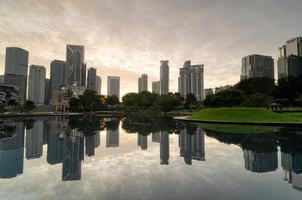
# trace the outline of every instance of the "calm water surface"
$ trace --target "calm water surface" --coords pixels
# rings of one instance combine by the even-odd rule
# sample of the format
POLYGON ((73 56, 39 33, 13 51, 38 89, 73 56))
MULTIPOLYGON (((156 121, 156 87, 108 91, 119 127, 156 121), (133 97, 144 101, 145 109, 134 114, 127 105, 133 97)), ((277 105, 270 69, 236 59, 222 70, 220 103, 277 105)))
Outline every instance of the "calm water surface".
POLYGON ((77 118, 55 117, 51 118, 23 119, 0 119, 0 200, 55 199, 185 199, 267 199, 282 200, 289 199, 302 200, 302 137, 297 133, 268 134, 262 135, 253 134, 249 135, 225 134, 205 129, 193 124, 186 124, 169 120, 135 120, 128 118, 121 119, 107 118, 77 118))

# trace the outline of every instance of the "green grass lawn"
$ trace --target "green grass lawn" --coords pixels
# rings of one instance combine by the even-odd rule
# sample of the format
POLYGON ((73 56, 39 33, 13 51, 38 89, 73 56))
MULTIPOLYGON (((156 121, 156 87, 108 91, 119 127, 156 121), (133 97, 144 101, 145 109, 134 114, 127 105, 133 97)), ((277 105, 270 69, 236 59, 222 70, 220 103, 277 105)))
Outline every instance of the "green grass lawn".
POLYGON ((223 133, 227 133, 244 134, 255 134, 274 133, 280 131, 280 129, 283 127, 273 126, 260 126, 242 125, 237 125, 219 124, 209 124, 203 123, 199 125, 201 126, 200 127, 207 130, 210 130, 223 133))
POLYGON ((275 113, 271 111, 264 108, 253 108, 237 107, 232 108, 206 108, 194 113, 191 117, 191 119, 198 120, 216 121, 235 122, 247 122, 280 123, 302 122, 302 113, 275 113))

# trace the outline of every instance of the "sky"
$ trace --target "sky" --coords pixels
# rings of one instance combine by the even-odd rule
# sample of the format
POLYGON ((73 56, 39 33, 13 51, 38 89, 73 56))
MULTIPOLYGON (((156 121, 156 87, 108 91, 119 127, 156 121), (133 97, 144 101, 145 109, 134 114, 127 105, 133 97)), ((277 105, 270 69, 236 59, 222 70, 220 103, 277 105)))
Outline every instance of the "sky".
POLYGON ((9 46, 15 46, 23 48, 29 51, 29 64, 44 65, 47 70, 47 77, 49 77, 50 63, 53 59, 66 59, 66 44, 85 45, 85 61, 89 67, 97 67, 97 72, 102 78, 102 93, 106 95, 107 75, 121 76, 121 94, 132 92, 137 92, 137 78, 144 73, 148 73, 149 89, 151 91, 151 82, 159 80, 159 74, 160 60, 169 60, 170 70, 170 90, 176 93, 179 69, 186 60, 191 60, 192 64, 205 64, 205 88, 214 87, 229 84, 234 84, 240 80, 241 61, 242 57, 252 54, 261 54, 273 56, 276 60, 278 47, 293 37, 302 36, 302 0, 296 0, 139 0, 0 0, 0 74, 4 74, 5 56, 5 48, 9 46))

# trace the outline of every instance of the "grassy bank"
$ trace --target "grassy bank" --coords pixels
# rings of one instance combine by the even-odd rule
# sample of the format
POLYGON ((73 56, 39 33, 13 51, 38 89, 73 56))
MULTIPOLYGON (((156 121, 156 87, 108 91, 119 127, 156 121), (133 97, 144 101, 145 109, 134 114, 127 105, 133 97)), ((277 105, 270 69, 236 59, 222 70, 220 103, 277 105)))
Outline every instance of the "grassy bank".
POLYGON ((249 123, 247 122, 269 123, 287 123, 302 122, 302 114, 296 114, 288 113, 284 114, 280 113, 275 113, 271 111, 264 108, 251 108, 237 107, 235 108, 211 108, 203 109, 199 111, 194 113, 191 117, 191 119, 196 120, 212 121, 235 122, 242 122, 249 123))

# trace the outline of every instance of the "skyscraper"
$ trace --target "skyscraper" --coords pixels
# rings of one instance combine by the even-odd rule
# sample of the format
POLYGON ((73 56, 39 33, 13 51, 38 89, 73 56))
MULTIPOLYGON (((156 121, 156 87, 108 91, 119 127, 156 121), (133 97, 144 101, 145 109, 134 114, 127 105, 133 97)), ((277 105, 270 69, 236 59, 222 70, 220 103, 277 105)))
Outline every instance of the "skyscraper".
POLYGON ((272 57, 271 56, 259 55, 253 54, 255 55, 250 55, 243 58, 242 61, 241 76, 241 80, 252 78, 264 77, 268 77, 269 78, 274 79, 274 61, 272 57))
POLYGON ((74 84, 85 87, 86 83, 86 72, 85 55, 85 51, 84 46, 74 45, 67 45, 66 50, 66 62, 68 70, 68 85, 71 86, 74 84))
POLYGON ((244 154, 245 166, 245 167, 248 171, 260 173, 274 171, 278 168, 278 163, 277 148, 275 151, 271 152, 257 152, 250 150, 243 149, 244 154))
POLYGON ((101 92, 102 80, 100 76, 96 76, 96 90, 97 94, 101 95, 101 92))
POLYGON ((106 147, 118 147, 119 145, 119 128, 115 129, 116 130, 108 129, 107 127, 106 136, 106 147))
POLYGON ((27 84, 28 64, 28 58, 29 54, 26 50, 16 47, 8 47, 6 48, 5 67, 5 76, 4 81, 6 84, 13 85, 19 88, 20 93, 19 94, 19 101, 25 101, 26 97, 27 89, 27 84))
POLYGON ((204 65, 191 65, 191 61, 189 60, 184 63, 183 68, 180 68, 179 74, 178 85, 178 89, 180 94, 181 94, 185 99, 187 95, 191 93, 195 95, 198 101, 200 101, 204 99, 204 65))
POLYGON ((160 81, 153 81, 152 84, 152 93, 156 94, 160 94, 160 81))
POLYGON ((26 158, 28 159, 32 159, 41 157, 43 152, 43 125, 44 127, 43 121, 36 121, 32 129, 27 130, 26 137, 26 158))
POLYGON ((50 68, 51 66, 50 72, 51 92, 54 91, 60 90, 62 86, 67 86, 68 82, 68 71, 67 66, 65 61, 57 60, 53 60, 51 63, 50 68))
POLYGON ((278 48, 278 53, 279 55, 277 63, 278 67, 278 79, 280 79, 290 77, 295 77, 299 76, 302 72, 302 37, 298 37, 287 41, 286 44, 278 48))
POLYGON ((169 133, 166 131, 161 131, 160 134, 160 155, 161 165, 168 165, 169 163, 169 133))
POLYGON ((165 95, 169 93, 169 61, 167 60, 163 60, 159 63, 161 63, 160 68, 160 93, 161 95, 165 95))
POLYGON ((96 68, 90 68, 88 69, 87 84, 87 88, 90 90, 96 91, 97 93, 97 77, 96 72, 97 74, 96 70, 97 72, 96 68))
POLYGON ((138 78, 138 92, 148 91, 148 78, 147 74, 142 74, 142 76, 138 78))
POLYGON ((120 97, 120 77, 112 76, 108 76, 107 79, 107 95, 116 95, 119 99, 120 97))
POLYGON ((51 93, 50 88, 50 79, 45 79, 45 91, 44 102, 47 106, 50 102, 51 93))
POLYGON ((46 69, 42 66, 35 65, 31 65, 30 67, 29 82, 29 93, 28 95, 29 99, 37 104, 44 104, 45 92, 45 83, 46 69))

